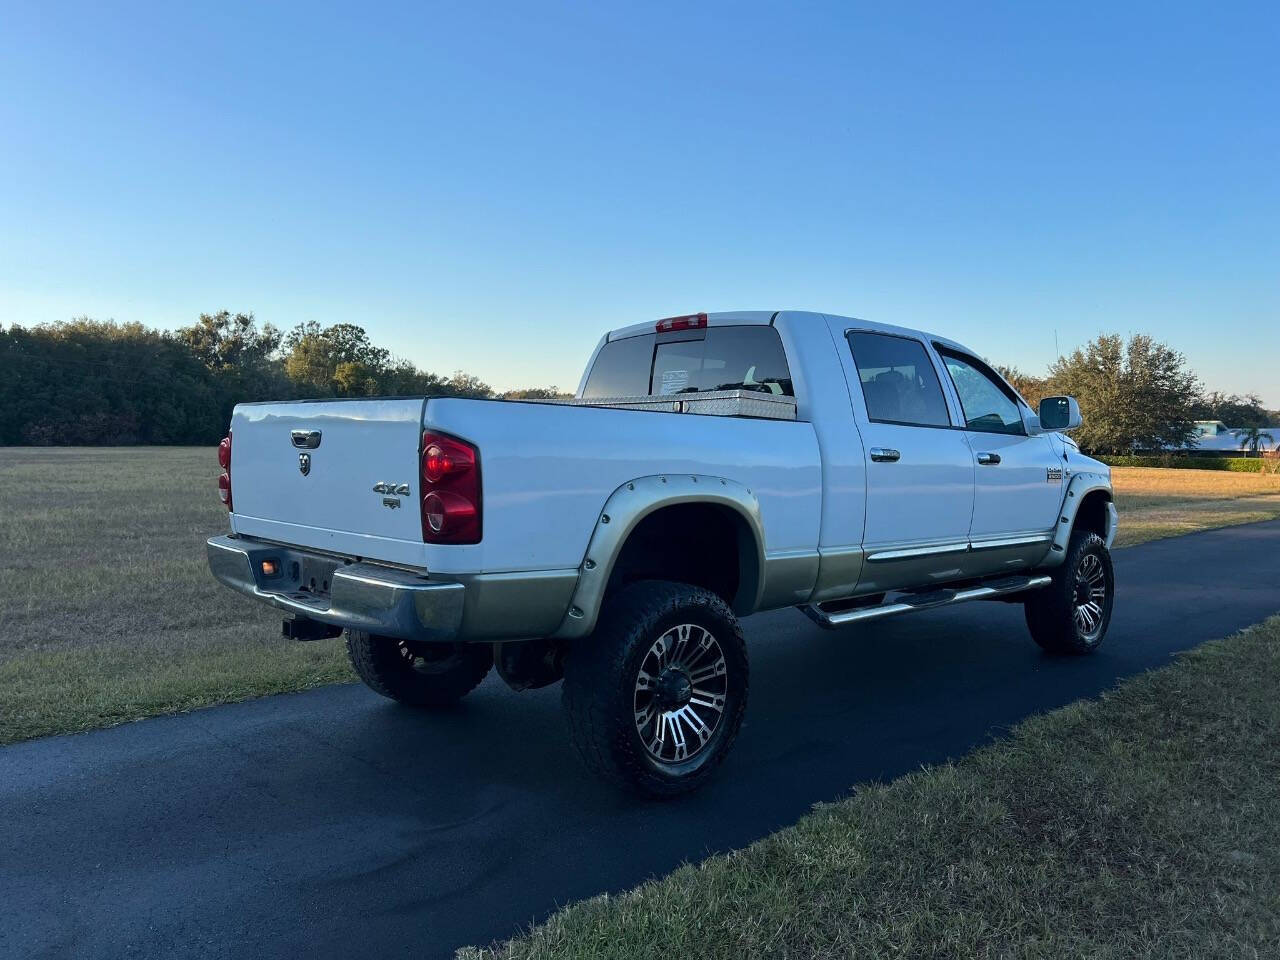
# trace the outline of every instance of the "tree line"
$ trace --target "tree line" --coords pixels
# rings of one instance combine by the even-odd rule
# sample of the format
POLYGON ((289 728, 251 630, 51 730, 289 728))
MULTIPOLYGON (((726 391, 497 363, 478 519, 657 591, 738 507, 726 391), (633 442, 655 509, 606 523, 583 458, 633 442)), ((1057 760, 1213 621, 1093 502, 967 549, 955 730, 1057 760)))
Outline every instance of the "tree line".
MULTIPOLYGON (((325 327, 309 321, 286 332, 256 321, 251 312, 202 314, 194 324, 170 332, 151 330, 139 324, 85 319, 0 331, 0 445, 214 444, 224 433, 235 404, 246 400, 405 395, 523 398, 533 399, 563 396, 554 386, 496 393, 488 384, 460 370, 447 377, 425 371, 372 342, 364 328, 347 322, 325 327)), ((1072 435, 1086 452, 1117 455, 1185 446, 1195 434, 1195 420, 1221 420, 1233 428, 1262 428, 1280 423, 1280 411, 1265 410, 1258 397, 1207 392, 1179 352, 1147 335, 1122 336, 1105 334, 1057 361, 1041 376, 1006 367, 998 368, 1034 407, 1043 396, 1071 393, 1080 401, 1085 424, 1072 435)))
POLYGON ((1070 354, 1057 359, 1044 375, 1038 376, 1007 367, 997 368, 1034 408, 1044 396, 1071 395, 1079 400, 1084 424, 1071 434, 1085 452, 1102 455, 1119 455, 1186 447, 1196 435, 1196 420, 1221 420, 1230 428, 1249 432, 1280 423, 1280 411, 1266 410, 1256 394, 1238 395, 1206 390, 1181 353, 1147 335, 1134 335, 1127 339, 1117 334, 1103 334, 1070 354))
MULTIPOLYGON (((348 322, 326 327, 313 323, 300 324, 286 334, 269 324, 259 324, 251 313, 203 313, 194 324, 171 331, 155 331, 139 324, 81 319, 26 328, 0 329, 0 445, 215 444, 225 433, 235 403, 251 400, 394 395, 493 397, 500 395, 478 377, 459 371, 448 377, 422 370, 373 343, 364 329, 348 322)), ((546 398, 562 395, 555 386, 505 392, 506 398, 546 398)))

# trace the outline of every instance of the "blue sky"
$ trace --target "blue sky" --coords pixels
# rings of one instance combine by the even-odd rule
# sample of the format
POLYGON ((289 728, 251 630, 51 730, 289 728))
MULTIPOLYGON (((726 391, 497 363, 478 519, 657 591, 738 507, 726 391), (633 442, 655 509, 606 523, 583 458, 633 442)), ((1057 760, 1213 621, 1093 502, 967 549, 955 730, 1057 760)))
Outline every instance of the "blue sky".
POLYGON ((966 342, 989 358, 1039 372, 1053 359, 1054 331, 1064 352, 1102 331, 1149 332, 1183 350, 1209 386, 1280 401, 1280 6, 1273 4, 994 4, 966 10, 960 4, 412 4, 401 7, 239 4, 1 4, 0 21, 0 322, 31 324, 85 314, 171 328, 225 306, 286 328, 303 320, 359 322, 393 351, 439 373, 462 367, 499 387, 553 383, 571 387, 602 329, 695 310, 808 308, 933 329, 966 342))

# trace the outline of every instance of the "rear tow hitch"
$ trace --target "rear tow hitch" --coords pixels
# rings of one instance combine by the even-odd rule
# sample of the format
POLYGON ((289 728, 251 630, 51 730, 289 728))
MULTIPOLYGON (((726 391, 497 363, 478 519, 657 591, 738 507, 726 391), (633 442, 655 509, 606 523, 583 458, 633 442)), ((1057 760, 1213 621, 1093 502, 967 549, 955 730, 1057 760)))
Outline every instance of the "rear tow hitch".
POLYGON ((308 641, 326 639, 339 636, 344 631, 341 627, 302 617, 283 619, 281 632, 283 637, 300 641, 308 641))

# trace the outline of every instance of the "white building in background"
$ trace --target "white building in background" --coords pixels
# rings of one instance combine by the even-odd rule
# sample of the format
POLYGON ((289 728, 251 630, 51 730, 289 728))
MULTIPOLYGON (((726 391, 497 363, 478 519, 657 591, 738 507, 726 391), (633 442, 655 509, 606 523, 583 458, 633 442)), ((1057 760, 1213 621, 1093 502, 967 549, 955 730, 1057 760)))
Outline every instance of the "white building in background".
MULTIPOLYGON (((1198 443, 1189 444, 1189 449, 1243 452, 1241 438, 1236 432, 1237 428, 1228 427, 1220 419, 1211 421, 1196 421, 1198 443)), ((1280 428, 1263 428, 1263 434, 1267 433, 1280 442, 1280 428)), ((1270 449, 1277 445, 1263 437, 1260 444, 1260 449, 1270 449)))

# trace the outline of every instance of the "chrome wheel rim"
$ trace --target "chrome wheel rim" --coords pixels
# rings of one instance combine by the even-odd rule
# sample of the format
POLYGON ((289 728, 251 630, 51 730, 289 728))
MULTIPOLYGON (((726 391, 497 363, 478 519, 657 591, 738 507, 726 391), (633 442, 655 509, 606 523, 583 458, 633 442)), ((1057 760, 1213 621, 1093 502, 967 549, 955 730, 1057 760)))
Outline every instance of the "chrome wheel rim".
POLYGON ((1087 553, 1078 563, 1075 574, 1073 614, 1076 629, 1081 638, 1091 643, 1100 637, 1103 628, 1107 588, 1105 572, 1101 559, 1095 553, 1087 553))
POLYGON ((634 689, 634 727, 650 756, 663 764, 679 763, 692 759, 706 748, 721 724, 727 697, 728 679, 726 658, 718 642, 710 631, 698 625, 688 623, 672 627, 655 640, 641 661, 634 689))

